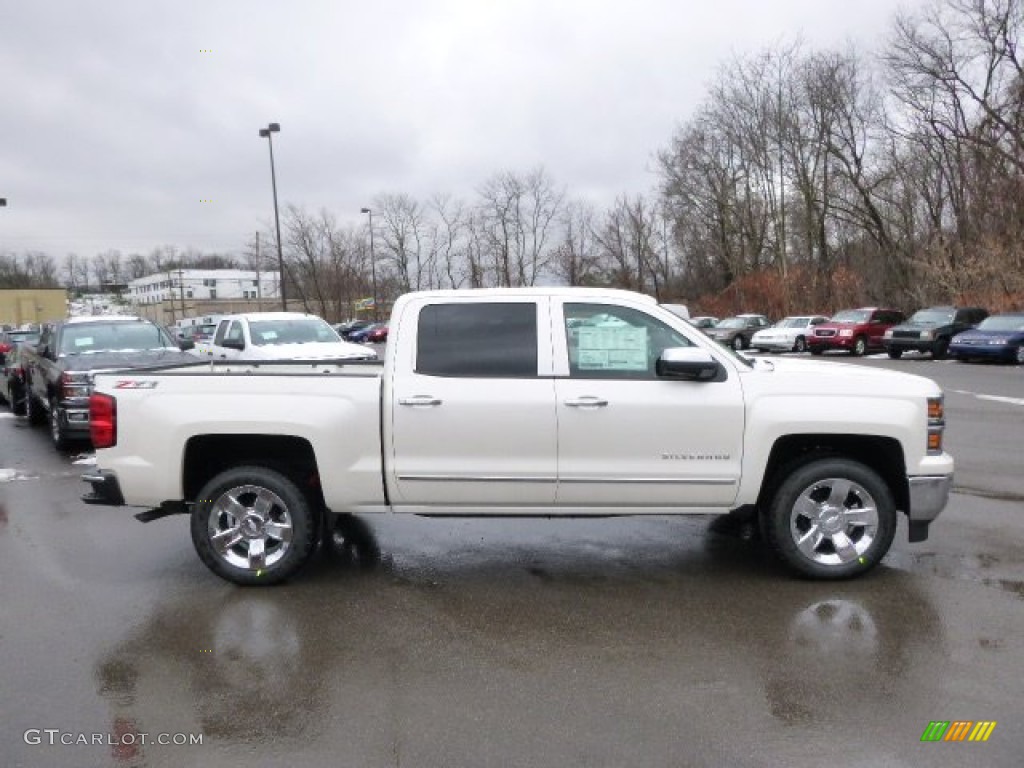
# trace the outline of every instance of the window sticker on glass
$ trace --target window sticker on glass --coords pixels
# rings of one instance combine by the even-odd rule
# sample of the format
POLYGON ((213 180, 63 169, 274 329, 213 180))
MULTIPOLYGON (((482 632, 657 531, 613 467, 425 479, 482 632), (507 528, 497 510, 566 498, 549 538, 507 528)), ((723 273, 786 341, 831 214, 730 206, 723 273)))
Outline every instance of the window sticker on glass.
POLYGON ((608 370, 643 371, 648 368, 648 348, 647 329, 625 325, 610 327, 589 327, 583 326, 578 328, 578 369, 583 370, 608 370))
POLYGON ((278 337, 278 333, 273 330, 268 330, 266 331, 261 331, 260 334, 261 338, 265 341, 275 341, 278 337))
POLYGON ((74 339, 74 343, 76 347, 94 346, 94 341, 93 337, 79 337, 74 339))

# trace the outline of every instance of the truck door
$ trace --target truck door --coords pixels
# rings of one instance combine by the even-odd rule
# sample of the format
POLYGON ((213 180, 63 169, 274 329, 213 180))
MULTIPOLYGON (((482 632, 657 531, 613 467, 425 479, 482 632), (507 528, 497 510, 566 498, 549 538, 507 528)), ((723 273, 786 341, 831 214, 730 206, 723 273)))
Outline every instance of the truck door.
POLYGON ((217 359, 236 359, 242 356, 245 345, 245 338, 243 325, 240 320, 226 320, 221 322, 209 351, 209 355, 217 359))
POLYGON ((536 505, 549 506, 554 502, 556 486, 556 429, 550 343, 538 344, 538 328, 547 340, 550 328, 548 299, 527 297, 487 301, 476 297, 469 299, 426 299, 409 304, 391 334, 396 344, 391 372, 390 395, 385 405, 385 430, 390 432, 390 487, 396 491, 391 500, 397 511, 410 506, 443 505, 447 512, 477 513, 479 506, 526 508, 536 505))
POLYGON ((585 507, 597 511, 611 507, 728 507, 736 496, 740 474, 744 420, 744 401, 738 373, 730 366, 715 381, 688 381, 657 378, 654 363, 664 348, 696 346, 688 336, 640 305, 633 307, 619 304, 556 302, 553 308, 559 469, 558 506, 585 507))

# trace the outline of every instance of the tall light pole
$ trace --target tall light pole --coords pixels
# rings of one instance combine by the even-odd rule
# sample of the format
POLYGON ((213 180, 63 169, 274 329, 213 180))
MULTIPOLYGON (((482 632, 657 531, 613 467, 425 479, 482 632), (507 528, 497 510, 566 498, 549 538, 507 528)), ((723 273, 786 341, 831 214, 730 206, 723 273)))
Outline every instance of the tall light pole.
POLYGON ((374 240, 373 213, 372 209, 363 206, 361 213, 369 215, 371 274, 372 285, 373 315, 374 321, 378 321, 377 286, 375 266, 374 240))
POLYGON ((275 221, 279 268, 280 292, 283 311, 287 311, 287 304, 285 280, 285 272, 281 242, 281 236, 276 188, 276 177, 274 165, 272 142, 272 133, 280 131, 280 125, 276 123, 270 123, 267 128, 259 129, 259 136, 267 138, 269 146, 275 221))

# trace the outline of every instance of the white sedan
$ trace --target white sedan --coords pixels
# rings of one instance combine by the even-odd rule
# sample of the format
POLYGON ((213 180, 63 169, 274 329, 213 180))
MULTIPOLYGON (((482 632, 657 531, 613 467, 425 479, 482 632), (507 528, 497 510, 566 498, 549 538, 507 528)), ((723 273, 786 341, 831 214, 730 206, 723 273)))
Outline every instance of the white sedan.
POLYGON ((779 321, 775 325, 757 332, 753 335, 750 346, 754 349, 761 351, 784 352, 788 351, 803 352, 807 349, 806 338, 811 332, 814 326, 824 323, 829 319, 824 316, 788 316, 779 321))

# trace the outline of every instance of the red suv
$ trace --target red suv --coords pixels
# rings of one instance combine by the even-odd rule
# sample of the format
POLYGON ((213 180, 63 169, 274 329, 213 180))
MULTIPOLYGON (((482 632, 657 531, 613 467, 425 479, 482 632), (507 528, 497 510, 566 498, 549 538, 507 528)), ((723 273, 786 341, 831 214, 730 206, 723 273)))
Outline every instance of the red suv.
POLYGON ((869 351, 883 349, 883 338, 886 330, 903 322, 905 318, 904 314, 897 310, 867 307, 857 309, 843 310, 831 318, 829 322, 816 326, 806 340, 809 351, 816 356, 827 350, 834 349, 844 350, 855 356, 860 356, 869 351))

